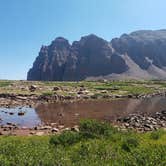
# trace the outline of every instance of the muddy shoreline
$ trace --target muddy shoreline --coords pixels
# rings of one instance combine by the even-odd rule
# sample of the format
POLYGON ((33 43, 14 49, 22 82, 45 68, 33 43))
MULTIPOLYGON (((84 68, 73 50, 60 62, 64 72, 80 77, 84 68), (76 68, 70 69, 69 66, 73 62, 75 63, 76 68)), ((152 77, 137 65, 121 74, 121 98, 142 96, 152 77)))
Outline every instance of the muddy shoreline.
MULTIPOLYGON (((131 114, 125 117, 119 118, 118 118, 114 121, 103 120, 110 123, 115 127, 116 127, 120 130, 124 131, 133 130, 137 132, 146 132, 162 129, 166 130, 166 111, 162 111, 164 112, 157 112, 157 113, 150 116, 150 115, 143 114, 145 115, 137 114, 131 114)), ((32 128, 24 127, 20 127, 14 124, 10 123, 6 124, 8 125, 1 125, 0 128, 0 135, 13 136, 30 136, 34 135, 39 136, 57 134, 59 134, 64 131, 73 131, 78 132, 79 130, 79 124, 77 125, 72 126, 68 127, 65 125, 60 125, 56 123, 48 123, 42 124, 32 128)))
POLYGON ((162 92, 158 92, 149 94, 136 94, 120 95, 116 94, 108 95, 107 94, 100 96, 92 95, 88 95, 80 94, 76 96, 69 95, 63 96, 65 95, 42 95, 30 94, 26 94, 0 93, 0 107, 11 108, 9 107, 26 106, 34 107, 37 105, 42 103, 46 104, 47 103, 64 102, 71 101, 90 100, 96 100, 105 99, 109 100, 116 99, 122 99, 126 98, 133 99, 141 99, 150 98, 158 96, 166 97, 166 91, 160 91, 162 92))

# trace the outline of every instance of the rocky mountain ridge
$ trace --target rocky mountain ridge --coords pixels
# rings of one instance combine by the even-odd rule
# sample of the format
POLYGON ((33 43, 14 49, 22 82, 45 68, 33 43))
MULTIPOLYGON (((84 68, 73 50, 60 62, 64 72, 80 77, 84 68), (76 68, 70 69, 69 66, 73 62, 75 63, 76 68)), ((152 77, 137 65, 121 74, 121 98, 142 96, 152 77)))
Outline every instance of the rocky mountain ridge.
POLYGON ((109 42, 97 36, 92 34, 81 38, 80 41, 76 41, 71 44, 65 39, 61 37, 56 38, 49 46, 42 46, 38 56, 35 61, 32 68, 29 70, 27 78, 29 80, 61 81, 77 81, 87 79, 87 80, 106 79, 166 79, 166 30, 159 30, 155 31, 145 30, 140 31, 136 31, 129 34, 124 34, 119 38, 114 38, 109 42))

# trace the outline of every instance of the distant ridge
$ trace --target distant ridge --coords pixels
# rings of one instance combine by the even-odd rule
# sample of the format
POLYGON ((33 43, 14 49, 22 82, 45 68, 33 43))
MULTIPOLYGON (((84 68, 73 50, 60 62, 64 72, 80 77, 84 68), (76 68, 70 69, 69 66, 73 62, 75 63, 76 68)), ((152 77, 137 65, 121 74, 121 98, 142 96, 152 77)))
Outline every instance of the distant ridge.
POLYGON ((142 30, 133 32, 129 34, 124 34, 119 38, 115 38, 110 42, 107 41, 93 34, 83 37, 78 41, 73 42, 71 46, 67 40, 61 36, 57 38, 48 46, 42 46, 38 56, 35 61, 32 68, 28 71, 27 80, 61 81, 77 81, 87 79, 87 80, 108 79, 166 79, 166 30, 163 29, 154 31, 150 30, 142 30))

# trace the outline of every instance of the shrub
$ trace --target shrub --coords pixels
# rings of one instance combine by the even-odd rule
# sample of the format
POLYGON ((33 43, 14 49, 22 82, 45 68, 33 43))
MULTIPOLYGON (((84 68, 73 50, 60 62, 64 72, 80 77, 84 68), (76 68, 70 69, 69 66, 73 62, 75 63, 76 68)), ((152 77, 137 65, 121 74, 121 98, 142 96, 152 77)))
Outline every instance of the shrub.
POLYGON ((73 145, 73 144, 78 142, 82 139, 81 138, 80 134, 75 132, 70 131, 67 131, 63 132, 63 133, 59 135, 55 135, 50 138, 50 143, 56 145, 54 146, 61 145, 66 146, 73 145))
POLYGON ((131 148, 136 148, 139 144, 138 140, 135 138, 127 138, 123 141, 122 145, 122 149, 128 152, 132 151, 131 150, 131 148))
POLYGON ((115 129, 114 128, 110 126, 111 125, 105 122, 101 123, 95 120, 84 120, 80 122, 80 132, 82 133, 84 137, 89 138, 94 138, 104 136, 109 136, 113 133, 115 129))
POLYGON ((161 130, 157 130, 159 131, 155 131, 150 134, 150 138, 154 140, 156 140, 160 139, 163 133, 163 131, 161 130))

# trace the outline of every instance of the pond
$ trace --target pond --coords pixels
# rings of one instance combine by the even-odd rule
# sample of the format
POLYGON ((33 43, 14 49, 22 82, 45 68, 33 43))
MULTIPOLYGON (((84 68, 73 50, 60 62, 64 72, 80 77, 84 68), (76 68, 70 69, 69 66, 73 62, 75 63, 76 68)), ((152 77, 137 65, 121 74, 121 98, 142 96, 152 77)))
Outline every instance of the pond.
POLYGON ((92 119, 112 121, 116 120, 119 117, 123 117, 133 113, 143 113, 152 114, 159 111, 166 110, 166 98, 162 97, 154 97, 147 99, 129 99, 107 100, 96 100, 98 101, 93 100, 87 101, 65 102, 59 102, 51 104, 43 104, 39 105, 35 108, 24 107, 8 108, 0 108, 0 124, 14 123, 22 127, 33 127, 42 123, 56 123, 59 125, 63 125, 67 127, 72 126, 76 124, 82 119, 92 119))

